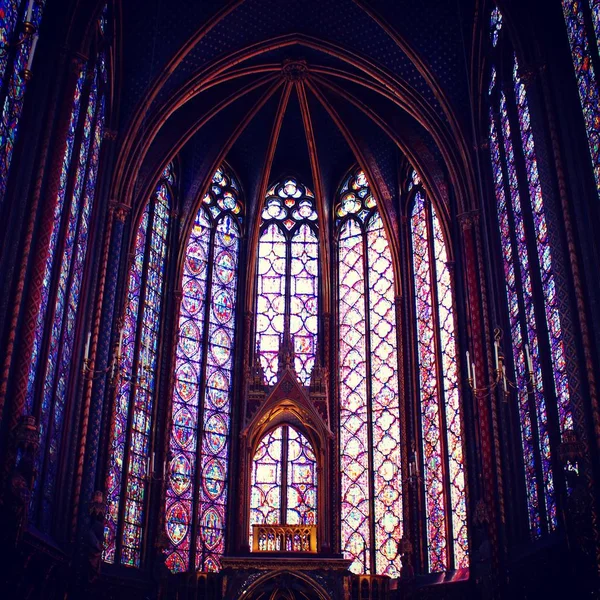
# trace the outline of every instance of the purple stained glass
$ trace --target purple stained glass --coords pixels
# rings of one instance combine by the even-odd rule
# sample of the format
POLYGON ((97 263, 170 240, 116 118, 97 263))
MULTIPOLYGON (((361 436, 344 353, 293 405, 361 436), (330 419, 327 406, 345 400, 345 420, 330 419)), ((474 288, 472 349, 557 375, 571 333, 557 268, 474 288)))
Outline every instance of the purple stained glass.
POLYGON ((252 524, 317 524, 317 463, 313 448, 305 436, 290 426, 285 425, 278 427, 265 435, 259 443, 253 457, 251 479, 250 522, 250 540, 252 543, 252 524), (284 498, 287 509, 284 511, 284 498))
POLYGON ((521 439, 524 461, 529 523, 531 530, 539 534, 540 530, 540 515, 537 509, 539 498, 535 465, 535 448, 532 422, 528 404, 528 396, 525 384, 527 380, 527 367, 525 363, 524 343, 521 331, 521 315, 519 305, 517 265, 511 239, 511 228, 505 191, 498 133, 492 109, 490 107, 490 145, 497 210, 500 233, 507 300, 508 304, 514 364, 517 370, 518 400, 521 431, 521 439))
POLYGON ((494 119, 490 116, 490 135, 492 146, 492 158, 495 174, 498 217, 503 250, 513 349, 513 356, 519 392, 519 403, 530 526, 533 536, 540 536, 541 529, 539 486, 543 487, 545 509, 550 529, 556 526, 556 508, 546 407, 544 395, 530 265, 527 245, 526 232, 516 170, 512 136, 505 95, 500 93, 500 120, 507 178, 506 183, 510 201, 510 212, 502 187, 503 179, 498 136, 494 119), (535 410, 530 410, 527 386, 529 375, 525 360, 525 342, 529 345, 533 365, 535 410), (538 460, 541 465, 542 481, 538 481, 536 467, 538 460), (524 310, 523 316, 519 307, 519 287, 524 310), (539 443, 534 442, 536 428, 538 433, 539 443))
MULTIPOLYGON (((24 21, 26 14, 25 9, 27 4, 24 0, 18 3, 13 0, 7 0, 0 3, 0 90, 6 89, 6 95, 0 99, 2 103, 0 118, 0 205, 2 205, 6 192, 7 181, 23 106, 26 86, 27 82, 24 77, 24 72, 29 62, 35 35, 26 35, 17 24, 19 10, 24 21), (12 63, 9 62, 11 53, 4 51, 9 45, 15 42, 17 36, 19 41, 12 63)), ((40 0, 33 3, 31 21, 37 32, 40 26, 45 5, 45 0, 40 0)))
POLYGON ((398 543, 402 536, 402 479, 401 474, 399 393, 397 339, 395 305, 394 274, 391 252, 380 215, 375 213, 367 224, 367 259, 370 332, 371 392, 372 446, 374 477, 375 561, 376 573, 399 578, 401 565, 398 543))
POLYGON ((314 230, 305 223, 297 231, 291 240, 290 317, 290 333, 294 341, 295 367, 299 380, 305 385, 309 385, 316 353, 316 340, 318 329, 318 240, 314 230))
MULTIPOLYGON (((50 290, 57 246, 62 222, 66 212, 64 212, 66 191, 71 164, 71 160, 81 104, 81 96, 86 74, 85 69, 82 69, 77 80, 70 119, 66 146, 62 164, 59 188, 54 213, 44 274, 40 308, 38 313, 29 374, 26 401, 26 413, 31 414, 33 410, 36 378, 38 372, 40 355, 44 336, 46 318, 50 297, 50 290)), ((40 435, 45 435, 44 425, 40 422, 40 435)))
POLYGON ((50 332, 50 343, 42 394, 42 419, 48 432, 49 438, 46 454, 46 475, 43 482, 43 516, 47 517, 47 506, 53 499, 58 455, 62 438, 62 427, 77 319, 77 311, 82 282, 88 235, 89 220, 95 186, 95 175, 103 126, 104 111, 102 98, 98 108, 97 71, 90 93, 83 129, 78 161, 75 169, 75 182, 71 203, 54 307, 54 316, 50 332))
POLYGON ((130 566, 140 566, 145 494, 147 487, 149 472, 150 439, 155 389, 158 352, 158 339, 166 259, 169 216, 170 194, 169 190, 164 182, 160 182, 155 195, 151 229, 149 229, 149 246, 147 253, 145 293, 140 313, 140 346, 138 350, 137 379, 137 386, 132 389, 130 400, 133 404, 132 419, 129 425, 131 432, 131 443, 128 449, 128 468, 124 486, 123 501, 125 505, 120 563, 130 566))
POLYGON ((224 551, 231 399, 232 359, 235 324, 235 305, 240 232, 238 223, 242 210, 238 197, 239 186, 225 167, 220 167, 213 176, 210 190, 204 198, 188 239, 183 269, 182 290, 172 409, 170 451, 173 458, 168 466, 168 480, 165 510, 165 525, 170 544, 167 550, 166 565, 174 572, 188 571, 191 566, 191 553, 195 551, 195 570, 216 571, 220 569, 220 557, 224 551), (198 530, 192 531, 194 510, 198 513, 198 530), (196 489, 197 468, 200 470, 200 488, 196 489), (209 342, 204 346, 205 331, 209 342))
POLYGON ((358 222, 351 218, 342 225, 339 238, 339 356, 340 378, 340 443, 341 499, 342 549, 346 557, 353 559, 350 570, 357 574, 371 572, 371 551, 370 536, 371 524, 370 493, 368 412, 369 408, 367 392, 367 346, 364 256, 364 237, 358 222))
POLYGON ((530 200, 536 234, 535 240, 542 282, 542 290, 551 352, 555 390, 558 405, 560 433, 574 429, 566 366, 565 351, 561 327, 561 318, 558 305, 549 236, 537 163, 533 133, 525 85, 519 76, 518 62, 515 55, 513 73, 514 85, 523 151, 526 165, 530 200))
POLYGON ((469 566, 463 442, 457 367, 452 283, 443 231, 434 208, 426 199, 422 190, 418 189, 415 194, 411 220, 413 268, 417 326, 417 343, 419 371, 421 438, 424 481, 429 571, 442 571, 469 566), (449 560, 453 553, 454 561, 449 560), (449 504, 451 512, 446 511, 449 504))
POLYGON ((600 43, 600 0, 588 0, 589 2, 593 25, 596 38, 597 42, 600 43))
POLYGON ((109 464, 106 484, 108 509, 105 526, 104 560, 111 563, 116 561, 128 566, 140 566, 146 488, 149 474, 150 437, 155 387, 161 307, 166 259, 170 196, 170 190, 162 179, 152 198, 145 206, 136 236, 133 261, 130 267, 121 352, 119 366, 120 372, 112 423, 109 464), (118 526, 122 529, 120 556, 116 554, 118 526), (124 518, 119 517, 122 509, 124 518))
MULTIPOLYGON (((572 57, 580 100, 587 132, 588 141, 597 188, 600 194, 600 95, 597 78, 592 61, 592 50, 584 19, 583 6, 581 0, 563 0, 562 5, 572 57)), ((592 10, 592 19, 597 36, 600 29, 600 8, 596 0, 590 0, 590 6, 592 10)))
POLYGON ((339 203, 335 212, 339 228, 339 324, 340 410, 340 468, 342 475, 342 550, 347 557, 353 559, 350 570, 356 573, 375 573, 399 577, 401 565, 398 543, 402 536, 402 503, 397 339, 394 276, 391 253, 381 218, 376 210, 376 204, 363 171, 359 170, 348 176, 341 189, 339 203))
POLYGON ((191 532, 195 493, 193 488, 196 469, 198 441, 198 413, 200 405, 200 377, 202 366, 204 325, 211 223, 202 206, 198 212, 188 240, 183 271, 182 296, 179 319, 179 334, 177 348, 172 406, 170 449, 173 458, 167 468, 168 480, 165 511, 165 521, 166 531, 172 545, 167 550, 166 565, 175 572, 188 570, 191 544, 191 532))
POLYGON ((315 454, 311 445, 304 435, 289 426, 288 431, 287 462, 287 509, 285 523, 290 524, 307 524, 314 525, 317 521, 317 466, 315 454))
POLYGON ((213 571, 220 569, 220 560, 225 548, 225 522, 227 502, 227 470, 229 454, 231 403, 230 396, 233 368, 233 344, 235 332, 235 314, 234 307, 237 290, 237 274, 240 232, 234 216, 225 213, 216 224, 213 244, 215 260, 211 283, 206 364, 206 379, 200 462, 203 476, 199 493, 198 510, 200 525, 196 541, 196 570, 213 571))
POLYGON ((262 438, 254 454, 252 463, 250 511, 250 534, 252 542, 252 524, 281 524, 282 488, 282 477, 283 427, 278 427, 262 438))
POLYGON ((503 18, 502 14, 498 8, 495 6, 491 13, 490 22, 490 33, 493 47, 497 46, 499 39, 500 32, 502 28, 503 22, 503 18))
POLYGON ((421 429, 424 481, 426 500, 426 516, 429 570, 433 572, 446 570, 448 566, 447 514, 445 509, 443 463, 442 445, 443 441, 440 389, 437 370, 436 339, 433 287, 435 283, 432 279, 432 271, 429 253, 431 243, 424 197, 421 191, 416 194, 411 220, 414 286, 415 290, 418 347, 419 382, 421 407, 421 429))
POLYGON ((500 117, 503 136, 508 178, 514 223, 515 234, 521 271, 521 279, 527 326, 527 336, 532 358, 535 381, 535 398, 537 425, 540 441, 540 450, 545 493, 546 510, 551 528, 556 524, 556 506, 554 496, 554 487, 551 463, 550 444, 540 358, 530 265, 527 249, 526 234, 521 202, 518 186, 513 145, 505 95, 501 92, 500 99, 500 117))
POLYGON ((294 179, 287 179, 270 188, 267 193, 262 213, 261 234, 259 242, 257 273, 256 338, 257 349, 268 385, 276 384, 279 367, 278 353, 286 332, 290 334, 295 354, 294 367, 299 380, 304 385, 309 385, 316 355, 318 326, 318 296, 319 278, 318 263, 319 249, 317 227, 317 215, 312 192, 294 179))

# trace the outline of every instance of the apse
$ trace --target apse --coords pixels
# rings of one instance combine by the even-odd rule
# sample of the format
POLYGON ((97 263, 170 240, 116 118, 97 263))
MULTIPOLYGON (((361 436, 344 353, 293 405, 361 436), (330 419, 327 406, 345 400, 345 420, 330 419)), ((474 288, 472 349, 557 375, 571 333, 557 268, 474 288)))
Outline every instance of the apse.
POLYGON ((591 597, 598 587, 598 373, 600 329, 593 315, 600 301, 598 101, 600 14, 596 0, 552 2, 329 0, 128 1, 114 0, 12 0, 0 3, 0 501, 1 585, 7 597, 34 599, 374 600, 469 598, 591 597))

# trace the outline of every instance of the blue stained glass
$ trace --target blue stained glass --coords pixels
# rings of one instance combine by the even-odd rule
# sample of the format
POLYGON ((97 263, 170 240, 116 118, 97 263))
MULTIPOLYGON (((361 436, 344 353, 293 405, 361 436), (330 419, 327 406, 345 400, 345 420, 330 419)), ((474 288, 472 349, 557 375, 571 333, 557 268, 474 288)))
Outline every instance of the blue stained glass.
MULTIPOLYGON (((220 558, 224 551, 231 398, 232 358, 235 329, 235 306, 242 206, 238 199, 239 187, 229 170, 223 166, 214 173, 211 189, 203 199, 188 239, 184 261, 179 327, 171 417, 172 425, 169 447, 173 458, 167 469, 168 477, 165 507, 165 528, 169 540, 166 563, 172 572, 183 572, 194 568, 201 571, 216 571, 220 569, 220 558), (197 530, 193 530, 194 508, 199 516, 197 530), (195 488, 198 469, 200 473, 200 487, 195 488), (199 397, 204 384, 204 398, 199 397), (205 332, 208 342, 204 348, 205 332), (195 552, 195 562, 190 561, 195 552)), ((167 170, 164 176, 173 176, 167 170)))
MULTIPOLYGON (((600 94, 597 77, 594 69, 590 41, 584 20, 583 5, 581 0, 562 0, 562 5, 572 57, 580 100, 587 132, 589 148, 597 187, 600 194, 600 94)), ((597 37, 600 30, 600 9, 597 0, 589 0, 592 13, 592 20, 597 37)))
MULTIPOLYGON (((4 89, 7 82, 5 98, 0 98, 2 105, 0 116, 0 206, 2 205, 6 192, 6 187, 24 101, 25 92, 27 83, 24 76, 24 71, 28 65, 33 46, 37 43, 37 33, 29 35, 20 30, 17 24, 20 10, 23 22, 27 16, 25 9, 28 4, 27 0, 22 0, 19 4, 13 0, 6 0, 0 4, 0 90, 4 89), (18 36, 19 43, 12 64, 9 63, 11 53, 4 50, 10 44, 15 42, 18 36)), ((37 32, 40 26, 45 5, 45 0, 36 0, 33 4, 31 22, 37 32)))
POLYGON ((289 334, 292 341, 294 353, 294 369, 299 380, 304 385, 309 385, 317 348, 318 326, 319 248, 317 226, 317 213, 312 192, 293 178, 288 178, 268 189, 262 213, 261 234, 259 242, 257 272, 256 345, 268 386, 276 384, 279 368, 279 350, 285 336, 289 334))

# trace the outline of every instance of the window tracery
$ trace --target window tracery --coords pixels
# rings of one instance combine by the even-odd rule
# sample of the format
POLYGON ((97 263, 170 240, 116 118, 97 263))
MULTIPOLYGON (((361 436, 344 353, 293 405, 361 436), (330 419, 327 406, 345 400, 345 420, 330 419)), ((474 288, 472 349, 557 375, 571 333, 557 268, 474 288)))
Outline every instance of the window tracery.
POLYGON ((598 58, 597 53, 594 51, 585 16, 588 8, 597 43, 600 43, 600 4, 595 0, 588 0, 589 5, 586 9, 586 3, 579 0, 562 0, 562 6, 577 84, 580 101, 583 113, 591 158, 597 188, 600 195, 600 93, 595 64, 598 58))
POLYGON ((233 359, 241 217, 242 207, 239 201, 239 185, 227 168, 221 167, 214 175, 209 189, 198 211, 187 245, 183 270, 182 291, 172 407, 169 449, 172 457, 168 465, 168 480, 165 509, 165 527, 169 542, 166 564, 174 572, 187 571, 192 564, 196 570, 215 571, 219 569, 219 558, 224 553, 226 515, 233 359))
POLYGON ((35 493, 37 508, 31 514, 43 529, 47 528, 57 483, 59 456, 61 452, 68 407, 68 392, 71 379, 77 375, 72 366, 76 337, 78 310, 81 300, 89 238, 89 229, 95 194, 101 145, 103 138, 107 82, 106 55, 101 51, 92 64, 81 68, 76 85, 72 105, 66 146, 62 162, 59 188, 52 221, 41 297, 38 311, 28 378, 25 411, 39 417, 40 449, 37 468, 41 475, 36 481, 35 493), (86 85, 86 75, 90 69, 91 82, 86 85))
POLYGON ((433 572, 468 567, 469 561, 466 504, 466 485, 464 463, 462 420, 459 394, 454 304, 451 273, 443 231, 435 209, 426 196, 417 174, 413 172, 411 185, 412 209, 410 216, 412 247, 412 262, 415 305, 420 406, 420 423, 421 457, 425 503, 427 551, 429 570, 433 572))
POLYGON ((140 567, 148 482, 151 471, 151 432, 157 383, 158 347, 167 252, 167 245, 172 197, 171 186, 174 182, 173 168, 170 164, 162 174, 155 191, 144 208, 135 238, 133 260, 129 268, 123 330, 119 344, 118 371, 110 437, 110 451, 106 487, 108 509, 105 521, 105 535, 103 557, 106 562, 140 567))
MULTIPOLYGON (((549 402, 555 403, 558 413, 558 429, 561 435, 573 428, 571 397, 566 364, 566 354, 562 328, 563 315, 558 304, 554 256, 556 249, 551 247, 544 196, 541 184, 527 92, 516 55, 505 51, 510 67, 506 72, 513 88, 504 90, 499 84, 500 76, 493 67, 489 93, 490 98, 489 129, 490 149, 505 285, 512 355, 512 365, 516 381, 529 528, 535 538, 557 526, 556 485, 552 465, 551 429, 549 402), (549 349, 552 387, 545 385, 542 348, 547 345, 549 349), (528 353, 532 364, 528 365, 528 353)), ((498 21, 492 15, 492 43, 494 38, 494 23, 498 21)), ((499 48, 507 48, 508 42, 503 40, 499 48)))
POLYGON ((342 551, 354 561, 350 568, 354 573, 374 573, 399 577, 401 564, 398 543, 402 536, 402 478, 400 474, 400 424, 397 339, 395 305, 394 276, 391 253, 381 218, 364 172, 356 169, 345 179, 339 194, 339 204, 336 209, 338 241, 340 412, 340 467, 342 482, 341 522, 342 551))
POLYGON ((257 524, 301 525, 314 525, 317 521, 317 464, 313 447, 306 437, 291 426, 283 425, 264 435, 260 441, 253 457, 251 479, 250 522, 250 538, 252 538, 252 525, 257 524))
POLYGON ((0 93, 0 104, 1 108, 0 117, 0 207, 5 199, 7 181, 22 112, 27 82, 25 71, 30 70, 31 64, 39 36, 38 32, 40 27, 45 6, 45 0, 36 1, 31 3, 27 0, 9 0, 2 3, 2 19, 0 19, 0 93), (33 27, 32 31, 25 32, 25 23, 33 27))
POLYGON ((299 380, 304 385, 308 385, 315 360, 318 331, 319 250, 317 220, 313 193, 294 178, 289 178, 271 187, 267 192, 263 210, 258 251, 256 319, 256 346, 268 385, 276 384, 279 367, 279 352, 285 338, 290 335, 294 353, 294 367, 299 380))

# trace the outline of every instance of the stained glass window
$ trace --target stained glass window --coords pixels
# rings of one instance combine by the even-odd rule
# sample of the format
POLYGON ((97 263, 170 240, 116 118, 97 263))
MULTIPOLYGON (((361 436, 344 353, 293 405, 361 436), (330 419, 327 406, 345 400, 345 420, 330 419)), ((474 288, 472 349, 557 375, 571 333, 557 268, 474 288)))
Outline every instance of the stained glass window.
POLYGON ((25 70, 30 68, 38 38, 38 33, 45 5, 45 0, 37 0, 31 3, 27 0, 6 0, 1 3, 0 8, 0 155, 0 206, 3 205, 10 166, 22 111, 26 87, 25 70), (33 32, 27 33, 24 26, 25 21, 33 27, 33 32), (31 13, 28 12, 31 5, 31 13))
POLYGON ((428 569, 433 572, 468 567, 468 546, 463 441, 459 398, 452 283, 445 241, 441 225, 434 208, 413 175, 413 205, 411 214, 412 260, 415 302, 420 409, 420 434, 426 526, 428 569))
MULTIPOLYGON (((580 0, 562 0, 562 5, 572 57, 580 100, 583 112, 592 162, 597 187, 600 194, 600 96, 598 80, 594 67, 594 57, 597 57, 590 41, 590 32, 587 28, 584 16, 586 9, 586 4, 580 0)), ((600 4, 595 0, 589 0, 588 8, 591 12, 591 18, 598 42, 600 42, 600 4)))
POLYGON ((303 434, 288 425, 278 427, 265 435, 260 441, 253 457, 251 479, 250 522, 250 535, 252 539, 252 525, 257 524, 317 524, 317 466, 315 454, 311 444, 303 434))
POLYGON ((295 372, 303 385, 309 385, 316 354, 318 326, 319 252, 316 208, 312 192, 292 177, 275 185, 268 190, 262 215, 258 253, 257 297, 256 312, 256 346, 268 385, 276 384, 279 367, 279 351, 285 336, 290 336, 293 344, 295 372))
POLYGON ((217 571, 220 567, 219 557, 224 553, 225 527, 225 513, 227 502, 227 470, 229 449, 235 308, 242 208, 238 198, 239 185, 227 168, 221 167, 214 175, 209 189, 198 211, 187 245, 183 268, 182 291, 172 407, 170 450, 171 459, 167 469, 168 480, 165 509, 165 525, 169 543, 166 564, 174 572, 186 571, 193 567, 202 571, 217 571))
POLYGON ((170 217, 172 169, 170 165, 158 182, 155 192, 145 206, 135 238, 133 261, 129 269, 124 321, 118 354, 116 395, 110 437, 110 452, 106 485, 108 511, 105 521, 104 560, 110 563, 120 563, 127 566, 140 566, 148 483, 151 472, 151 430, 156 389, 158 357, 158 346, 167 249, 167 241, 170 217))
MULTIPOLYGON (((558 305, 553 258, 536 152, 536 147, 526 86, 520 75, 517 57, 510 52, 510 70, 505 71, 512 84, 512 93, 501 89, 497 82, 501 76, 493 69, 489 91, 490 99, 489 134, 499 236, 502 252, 513 370, 517 389, 517 408, 520 423, 529 529, 534 537, 555 528, 557 520, 550 428, 547 404, 552 401, 558 409, 558 426, 561 433, 573 428, 572 411, 562 327, 562 316, 558 305), (542 336, 546 337, 550 353, 552 388, 545 389, 541 352, 542 336), (532 380, 527 362, 528 352, 531 360, 532 380), (542 311, 536 309, 541 299, 542 311), (539 285, 535 281, 539 272, 539 285)), ((492 42, 494 38, 494 22, 492 18, 492 42)))
POLYGON ((341 520, 342 524, 342 549, 345 555, 353 560, 350 570, 355 573, 375 573, 398 577, 401 565, 398 543, 402 536, 402 490, 400 468, 400 426, 397 333, 394 281, 391 252, 383 224, 364 172, 356 169, 347 177, 341 188, 339 204, 336 209, 339 250, 338 259, 339 315, 340 423, 340 468, 342 480, 341 520))
POLYGON ((90 218, 93 206, 104 125, 106 86, 105 56, 102 52, 91 66, 91 80, 86 84, 87 67, 81 68, 74 92, 66 147, 62 162, 61 175, 51 228, 40 303, 29 370, 26 404, 26 412, 39 415, 41 450, 38 455, 38 471, 41 476, 36 479, 34 510, 30 514, 44 530, 48 527, 51 507, 56 489, 58 465, 62 442, 69 381, 78 374, 72 367, 78 316, 88 245, 90 218))

